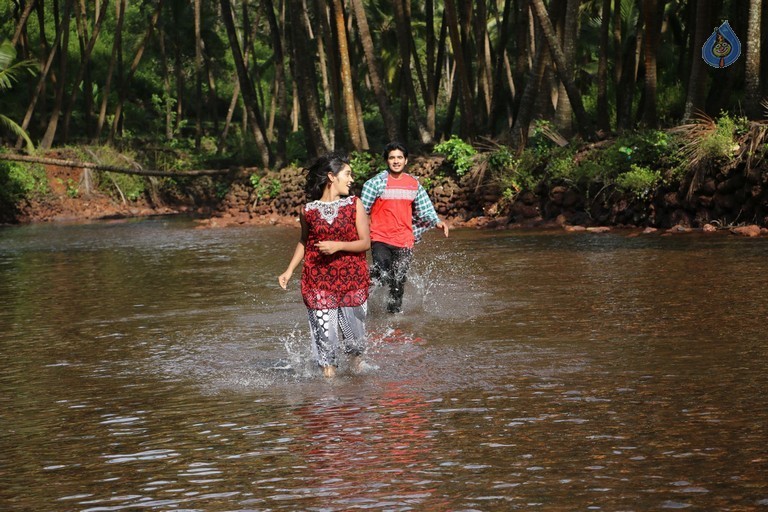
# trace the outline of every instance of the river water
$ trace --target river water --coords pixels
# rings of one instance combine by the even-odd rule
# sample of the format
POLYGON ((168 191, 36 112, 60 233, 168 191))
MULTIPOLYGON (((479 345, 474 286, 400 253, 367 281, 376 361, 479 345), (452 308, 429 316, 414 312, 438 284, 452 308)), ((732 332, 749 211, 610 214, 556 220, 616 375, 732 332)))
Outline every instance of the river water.
POLYGON ((30 511, 183 510, 187 511, 496 510, 768 510, 768 342, 766 338, 768 239, 745 239, 722 235, 648 235, 456 230, 447 240, 432 232, 418 248, 402 316, 387 316, 380 289, 370 297, 368 360, 379 368, 359 376, 342 367, 336 380, 325 380, 311 363, 306 316, 295 277, 285 292, 275 282, 291 256, 299 230, 280 226, 201 230, 185 219, 151 220, 3 228, 0 233, 0 510, 30 511))

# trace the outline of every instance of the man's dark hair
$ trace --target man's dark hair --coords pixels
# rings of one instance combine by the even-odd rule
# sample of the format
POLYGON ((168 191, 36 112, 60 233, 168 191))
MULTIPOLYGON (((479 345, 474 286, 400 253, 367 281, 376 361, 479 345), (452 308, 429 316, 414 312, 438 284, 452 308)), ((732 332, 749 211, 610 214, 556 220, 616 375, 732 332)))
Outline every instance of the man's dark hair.
POLYGON ((397 150, 401 151, 407 160, 409 154, 407 147, 403 143, 396 141, 392 141, 386 145, 383 152, 383 156, 384 160, 387 160, 390 152, 397 150))

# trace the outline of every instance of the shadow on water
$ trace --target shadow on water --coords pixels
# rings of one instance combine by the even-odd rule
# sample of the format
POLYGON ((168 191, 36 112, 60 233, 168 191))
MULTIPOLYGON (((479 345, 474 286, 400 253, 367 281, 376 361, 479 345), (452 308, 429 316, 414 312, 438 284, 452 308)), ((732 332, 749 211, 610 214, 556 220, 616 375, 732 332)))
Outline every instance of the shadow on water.
POLYGON ((749 510, 768 508, 768 410, 764 398, 768 377, 762 276, 768 269, 768 241, 711 236, 660 237, 552 233, 456 231, 448 240, 434 235, 418 247, 402 315, 386 315, 383 290, 374 290, 369 303, 369 361, 378 368, 358 376, 343 367, 337 379, 325 380, 312 363, 306 316, 295 277, 286 292, 275 281, 291 254, 298 232, 288 228, 195 229, 186 221, 160 219, 149 221, 0 229, 0 387, 0 507, 4 510, 530 510, 658 510, 662 509, 749 510))

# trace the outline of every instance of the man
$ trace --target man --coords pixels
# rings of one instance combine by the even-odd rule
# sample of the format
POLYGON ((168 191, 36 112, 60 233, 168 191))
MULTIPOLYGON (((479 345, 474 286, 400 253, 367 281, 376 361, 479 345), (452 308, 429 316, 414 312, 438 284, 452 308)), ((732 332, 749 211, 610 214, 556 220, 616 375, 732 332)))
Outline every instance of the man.
POLYGON ((447 238, 449 231, 449 226, 438 218, 436 211, 425 190, 414 177, 404 172, 408 159, 408 149, 400 142, 391 142, 384 149, 383 156, 387 164, 387 170, 380 173, 370 179, 364 184, 361 195, 363 205, 370 218, 371 244, 373 262, 372 275, 375 281, 389 286, 388 313, 401 313, 404 288, 408 271, 412 260, 414 244, 420 240, 424 232, 433 227, 441 228, 447 238))

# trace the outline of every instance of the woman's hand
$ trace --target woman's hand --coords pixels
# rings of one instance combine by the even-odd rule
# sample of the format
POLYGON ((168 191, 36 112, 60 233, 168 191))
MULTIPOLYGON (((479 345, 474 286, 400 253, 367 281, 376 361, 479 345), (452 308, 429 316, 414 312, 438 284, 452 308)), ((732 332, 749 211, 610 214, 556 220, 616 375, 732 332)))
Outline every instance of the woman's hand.
POLYGON ((323 241, 315 243, 319 252, 325 255, 331 255, 340 250, 340 243, 333 241, 323 241))
POLYGON ((293 271, 287 270, 277 278, 280 286, 284 289, 287 289, 287 284, 292 275, 293 271))

